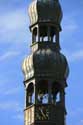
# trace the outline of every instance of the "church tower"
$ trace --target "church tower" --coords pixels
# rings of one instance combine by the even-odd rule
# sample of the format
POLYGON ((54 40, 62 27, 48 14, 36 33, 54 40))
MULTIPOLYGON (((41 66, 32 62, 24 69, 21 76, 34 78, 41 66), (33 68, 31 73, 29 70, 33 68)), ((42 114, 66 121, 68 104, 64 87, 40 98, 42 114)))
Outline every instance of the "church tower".
POLYGON ((32 0, 32 2, 29 7, 30 26, 30 30, 32 34, 32 41, 31 48, 32 52, 30 56, 26 57, 23 62, 22 68, 24 75, 25 96, 25 100, 24 119, 24 125, 66 125, 65 121, 66 117, 65 95, 65 89, 67 86, 67 79, 69 72, 69 70, 67 60, 65 56, 60 52, 61 48, 60 43, 59 36, 61 29, 61 25, 62 15, 62 10, 60 5, 59 0, 32 0))

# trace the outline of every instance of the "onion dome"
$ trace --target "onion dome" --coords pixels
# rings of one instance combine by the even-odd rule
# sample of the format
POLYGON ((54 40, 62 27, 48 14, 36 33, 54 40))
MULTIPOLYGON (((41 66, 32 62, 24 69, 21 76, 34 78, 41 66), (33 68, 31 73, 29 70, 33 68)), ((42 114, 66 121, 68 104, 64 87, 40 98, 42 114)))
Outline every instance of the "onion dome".
POLYGON ((50 48, 46 48, 48 49, 40 49, 35 52, 35 53, 24 60, 22 68, 25 75, 25 80, 32 78, 35 74, 36 77, 40 77, 44 78, 42 77, 48 78, 52 78, 53 80, 53 78, 57 80, 62 80, 67 79, 69 72, 68 64, 66 59, 64 55, 63 54, 52 51, 50 48))
POLYGON ((59 1, 60 0, 33 0, 30 6, 29 7, 29 13, 30 21, 31 25, 33 25, 37 23, 38 22, 52 22, 58 24, 60 24, 62 17, 62 12, 61 7, 59 1))
POLYGON ((31 56, 26 57, 23 62, 22 66, 22 70, 25 77, 25 81, 26 80, 30 78, 34 75, 33 64, 33 55, 29 55, 31 56))

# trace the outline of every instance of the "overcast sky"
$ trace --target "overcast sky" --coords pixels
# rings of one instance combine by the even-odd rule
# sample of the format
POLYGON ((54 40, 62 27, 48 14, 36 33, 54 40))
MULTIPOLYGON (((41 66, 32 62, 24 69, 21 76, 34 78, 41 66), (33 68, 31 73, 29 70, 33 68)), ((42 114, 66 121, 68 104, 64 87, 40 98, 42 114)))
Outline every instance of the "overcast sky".
MULTIPOLYGON (((0 125, 19 125, 23 125, 24 121, 23 117, 24 99, 24 94, 23 77, 24 79, 21 69, 21 65, 23 60, 26 56, 30 54, 30 49, 29 47, 31 43, 31 34, 28 29, 29 25, 29 21, 27 9, 29 5, 30 1, 31 0, 0 0, 0 125)), ((70 75, 67 82, 68 82, 68 87, 66 90, 66 105, 68 114, 67 117, 67 125, 83 125, 83 0, 60 0, 60 2, 62 6, 63 14, 62 27, 62 31, 60 36, 60 40, 62 51, 66 56, 69 62, 70 70, 70 75)))

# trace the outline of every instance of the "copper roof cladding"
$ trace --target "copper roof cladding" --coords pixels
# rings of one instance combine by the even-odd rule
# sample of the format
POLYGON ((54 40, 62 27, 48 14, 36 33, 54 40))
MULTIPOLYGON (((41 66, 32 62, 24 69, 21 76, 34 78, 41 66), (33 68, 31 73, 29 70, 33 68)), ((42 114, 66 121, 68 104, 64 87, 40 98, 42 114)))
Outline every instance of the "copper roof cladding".
POLYGON ((62 17, 63 14, 62 13, 61 7, 59 1, 57 0, 33 0, 29 7, 29 11, 28 9, 29 13, 30 21, 30 25, 33 25, 37 23, 38 22, 52 22, 58 24, 60 24, 62 17))
POLYGON ((25 59, 22 66, 23 73, 25 74, 25 80, 27 80, 35 76, 38 77, 43 77, 54 78, 55 80, 55 77, 58 81, 58 79, 61 80, 67 79, 69 73, 69 69, 67 61, 65 56, 61 53, 59 52, 58 54, 55 50, 54 52, 51 48, 41 49, 43 48, 39 49, 26 58, 25 59))

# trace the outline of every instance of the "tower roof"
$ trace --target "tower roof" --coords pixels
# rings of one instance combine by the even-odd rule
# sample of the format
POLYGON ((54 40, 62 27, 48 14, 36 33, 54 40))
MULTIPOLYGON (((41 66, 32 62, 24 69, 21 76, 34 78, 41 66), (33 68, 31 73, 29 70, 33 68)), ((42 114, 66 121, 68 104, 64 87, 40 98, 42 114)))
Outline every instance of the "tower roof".
POLYGON ((31 25, 33 25, 38 22, 43 22, 41 23, 46 22, 52 22, 58 24, 60 24, 62 17, 62 12, 61 7, 59 1, 60 0, 33 0, 29 7, 29 11, 30 21, 31 25))
POLYGON ((62 80, 67 79, 69 72, 68 64, 66 58, 63 54, 59 53, 58 53, 54 51, 50 48, 45 48, 47 49, 41 48, 43 49, 39 49, 36 51, 31 55, 25 59, 22 66, 23 72, 25 75, 25 80, 32 78, 34 75, 35 73, 35 76, 40 77, 53 78, 57 80, 62 80))

